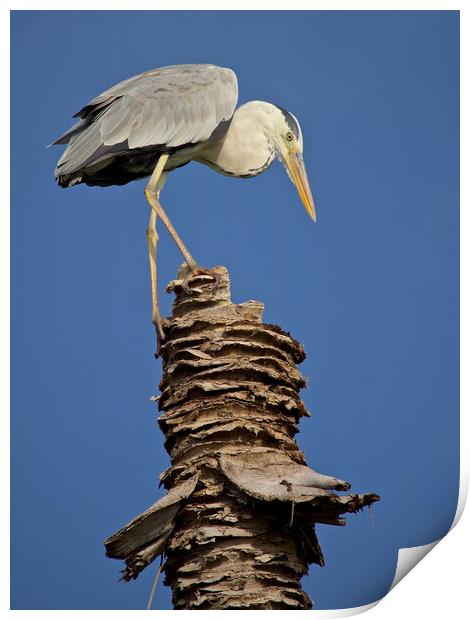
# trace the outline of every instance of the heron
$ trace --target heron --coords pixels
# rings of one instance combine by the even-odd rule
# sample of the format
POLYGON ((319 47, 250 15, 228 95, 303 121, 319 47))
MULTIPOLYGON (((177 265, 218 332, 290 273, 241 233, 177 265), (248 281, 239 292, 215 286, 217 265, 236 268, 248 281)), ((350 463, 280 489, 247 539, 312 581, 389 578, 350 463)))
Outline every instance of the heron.
POLYGON ((56 140, 55 145, 68 144, 55 168, 55 177, 60 187, 68 188, 78 184, 93 186, 123 185, 131 181, 150 177, 144 191, 151 212, 146 233, 149 257, 152 301, 152 318, 157 338, 157 353, 165 337, 158 302, 156 249, 158 240, 157 217, 161 219, 181 252, 191 273, 211 273, 199 266, 184 244, 161 205, 160 194, 169 172, 194 161, 204 164, 224 175, 240 178, 252 178, 267 170, 276 157, 282 161, 310 217, 316 222, 315 208, 303 159, 303 139, 299 122, 293 114, 278 105, 262 101, 250 101, 237 108, 238 92, 237 77, 231 69, 208 64, 187 64, 155 68, 118 83, 97 96, 75 114, 79 121, 56 140))

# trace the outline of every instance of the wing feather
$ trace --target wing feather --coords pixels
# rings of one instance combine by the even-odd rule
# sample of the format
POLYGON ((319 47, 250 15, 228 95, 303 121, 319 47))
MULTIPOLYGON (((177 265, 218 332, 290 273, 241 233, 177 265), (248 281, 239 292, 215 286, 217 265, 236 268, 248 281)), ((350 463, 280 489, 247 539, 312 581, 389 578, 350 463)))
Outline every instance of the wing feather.
POLYGON ((88 160, 99 150, 102 143, 99 127, 91 125, 86 131, 76 134, 71 138, 68 146, 62 155, 57 164, 55 172, 56 176, 68 174, 79 170, 82 164, 88 160), (80 162, 79 166, 76 162, 80 162))
POLYGON ((112 147, 127 142, 127 150, 161 146, 174 148, 207 140, 221 122, 229 120, 235 111, 238 95, 237 78, 232 70, 211 65, 176 65, 152 70, 131 78, 112 87, 94 99, 76 114, 83 120, 83 129, 78 125, 71 136, 68 146, 58 163, 56 174, 63 174, 79 170, 84 164, 91 165, 94 151, 102 160, 105 147, 109 147, 110 156, 114 151, 112 147))
POLYGON ((110 145, 122 142, 126 140, 132 120, 131 111, 125 108, 121 111, 111 107, 107 114, 103 116, 100 128, 100 134, 104 145, 110 145))

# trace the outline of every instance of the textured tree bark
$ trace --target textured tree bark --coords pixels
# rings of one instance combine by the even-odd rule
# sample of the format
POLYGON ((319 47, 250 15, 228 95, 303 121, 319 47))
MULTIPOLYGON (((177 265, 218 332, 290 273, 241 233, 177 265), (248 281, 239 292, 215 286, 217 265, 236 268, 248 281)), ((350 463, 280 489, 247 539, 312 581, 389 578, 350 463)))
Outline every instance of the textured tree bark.
POLYGON ((300 417, 309 415, 298 394, 306 383, 296 366, 306 358, 302 346, 279 327, 262 323, 263 304, 253 301, 237 304, 231 303, 229 278, 225 267, 216 267, 210 274, 202 272, 186 279, 184 267, 168 288, 175 293, 172 318, 164 324, 167 337, 162 352, 164 370, 158 407, 162 412, 158 422, 165 435, 165 446, 171 457, 171 467, 160 477, 168 494, 105 542, 107 556, 126 560, 123 580, 135 579, 141 571, 158 556, 165 552, 165 583, 172 585, 174 609, 309 609, 313 604, 299 582, 312 562, 325 565, 315 531, 315 523, 346 524, 340 515, 358 510, 378 500, 378 495, 336 494, 350 489, 348 482, 320 474, 309 468, 294 439, 300 417))

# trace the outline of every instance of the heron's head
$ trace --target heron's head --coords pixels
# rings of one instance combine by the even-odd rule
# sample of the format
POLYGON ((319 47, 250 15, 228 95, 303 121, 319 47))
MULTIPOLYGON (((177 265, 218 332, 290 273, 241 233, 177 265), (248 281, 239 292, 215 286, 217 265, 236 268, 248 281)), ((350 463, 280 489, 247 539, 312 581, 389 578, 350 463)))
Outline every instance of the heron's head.
POLYGON ((315 206, 310 188, 307 174, 303 160, 303 140, 300 126, 295 116, 286 110, 278 106, 272 106, 275 108, 270 129, 272 133, 270 138, 278 156, 285 166, 290 178, 296 187, 303 204, 313 220, 316 221, 315 206))

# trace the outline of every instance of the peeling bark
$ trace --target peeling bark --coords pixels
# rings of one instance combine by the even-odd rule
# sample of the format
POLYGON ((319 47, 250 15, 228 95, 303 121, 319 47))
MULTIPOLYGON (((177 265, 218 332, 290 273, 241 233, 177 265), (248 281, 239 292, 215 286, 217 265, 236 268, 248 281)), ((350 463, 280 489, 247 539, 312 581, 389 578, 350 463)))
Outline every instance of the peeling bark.
POLYGON ((175 293, 172 318, 164 323, 166 341, 162 349, 164 373, 160 385, 159 410, 163 412, 158 421, 165 436, 165 446, 171 457, 171 467, 161 475, 161 481, 169 493, 105 542, 107 556, 126 560, 123 580, 133 579, 162 552, 166 553, 165 582, 172 587, 174 609, 309 609, 313 604, 300 585, 300 578, 306 574, 310 563, 325 564, 315 531, 315 523, 346 524, 342 514, 357 511, 381 498, 373 493, 339 495, 334 491, 349 491, 349 483, 334 477, 321 474, 308 467, 294 439, 300 418, 309 415, 298 394, 306 382, 296 366, 305 359, 304 347, 276 325, 262 324, 263 305, 255 301, 238 304, 231 303, 228 273, 224 267, 185 278, 186 270, 182 268, 179 279, 170 283, 169 290, 175 293))

